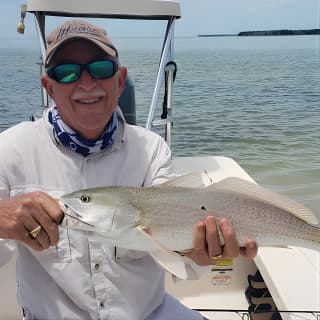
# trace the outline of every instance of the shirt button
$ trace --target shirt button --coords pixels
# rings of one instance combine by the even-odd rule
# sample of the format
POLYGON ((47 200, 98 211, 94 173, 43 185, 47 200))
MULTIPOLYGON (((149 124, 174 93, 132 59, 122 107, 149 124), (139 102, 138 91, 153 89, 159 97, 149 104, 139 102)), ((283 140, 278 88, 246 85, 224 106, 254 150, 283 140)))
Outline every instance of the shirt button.
POLYGON ((94 267, 97 271, 98 270, 100 266, 97 262, 97 265, 96 263, 94 267))
POLYGON ((104 302, 100 302, 100 307, 103 308, 104 308, 104 302))

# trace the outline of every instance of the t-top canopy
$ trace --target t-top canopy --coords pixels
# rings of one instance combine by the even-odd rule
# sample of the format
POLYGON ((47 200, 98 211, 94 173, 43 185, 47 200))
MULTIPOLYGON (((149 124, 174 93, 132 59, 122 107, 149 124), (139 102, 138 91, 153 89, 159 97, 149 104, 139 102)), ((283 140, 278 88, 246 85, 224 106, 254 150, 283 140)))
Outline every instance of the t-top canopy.
POLYGON ((181 16, 180 9, 180 4, 179 0, 92 0, 88 1, 70 0, 29 0, 27 4, 27 12, 40 12, 45 15, 60 16, 106 17, 113 18, 138 19, 167 19, 170 17, 174 17, 178 18, 181 16))

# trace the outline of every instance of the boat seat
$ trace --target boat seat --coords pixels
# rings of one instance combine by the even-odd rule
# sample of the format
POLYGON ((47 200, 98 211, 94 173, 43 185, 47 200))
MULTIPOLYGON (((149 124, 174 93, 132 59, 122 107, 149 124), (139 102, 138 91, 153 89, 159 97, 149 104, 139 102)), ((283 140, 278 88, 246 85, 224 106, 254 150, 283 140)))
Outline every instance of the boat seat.
POLYGON ((124 89, 119 99, 119 106, 121 109, 128 124, 136 125, 136 115, 135 94, 135 90, 133 82, 129 76, 127 76, 127 77, 124 89))

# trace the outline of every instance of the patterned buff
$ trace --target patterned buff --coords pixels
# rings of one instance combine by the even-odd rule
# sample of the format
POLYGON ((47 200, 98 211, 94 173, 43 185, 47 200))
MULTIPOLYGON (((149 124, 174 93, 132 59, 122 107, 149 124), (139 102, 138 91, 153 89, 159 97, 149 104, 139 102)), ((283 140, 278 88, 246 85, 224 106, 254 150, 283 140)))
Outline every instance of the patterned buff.
POLYGON ((84 156, 95 153, 99 152, 103 150, 112 145, 113 141, 113 135, 118 126, 118 119, 116 111, 113 112, 112 117, 107 127, 104 132, 99 139, 95 140, 88 140, 78 134, 69 127, 61 118, 58 113, 57 107, 56 106, 50 110, 48 115, 49 121, 53 126, 55 134, 58 139, 63 145, 84 156))

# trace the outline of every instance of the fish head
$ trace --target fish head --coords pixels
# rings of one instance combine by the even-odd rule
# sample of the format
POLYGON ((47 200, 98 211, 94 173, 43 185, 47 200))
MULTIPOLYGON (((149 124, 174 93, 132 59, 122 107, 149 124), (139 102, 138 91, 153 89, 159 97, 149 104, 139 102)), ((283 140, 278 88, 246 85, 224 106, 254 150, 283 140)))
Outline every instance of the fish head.
POLYGON ((66 212, 73 214, 76 218, 85 224, 93 226, 92 231, 112 233, 118 234, 120 232, 125 232, 134 228, 139 224, 140 218, 140 211, 131 204, 121 187, 101 187, 103 188, 98 188, 83 190, 64 195, 62 197, 60 201, 61 205, 66 208, 66 212))

